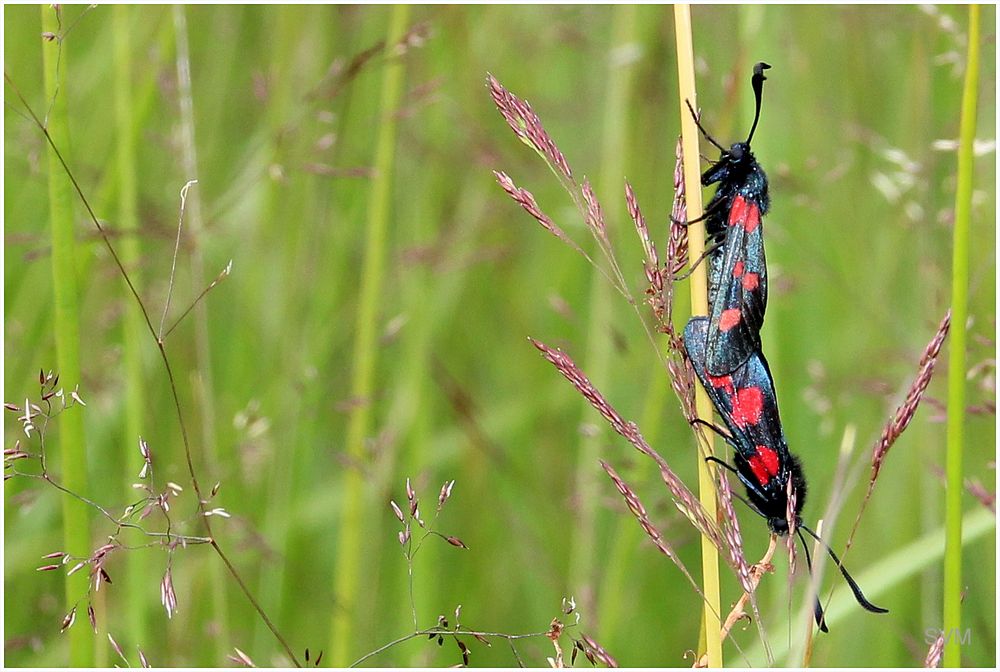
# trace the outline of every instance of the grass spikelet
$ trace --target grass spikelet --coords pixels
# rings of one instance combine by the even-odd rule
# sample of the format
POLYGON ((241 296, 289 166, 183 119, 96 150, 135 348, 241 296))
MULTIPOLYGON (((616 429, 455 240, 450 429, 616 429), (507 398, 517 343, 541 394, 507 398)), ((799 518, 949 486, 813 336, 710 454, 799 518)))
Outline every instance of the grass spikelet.
POLYGON ((487 84, 494 103, 516 136, 528 146, 541 155, 552 168, 557 171, 569 182, 575 184, 571 170, 565 157, 545 130, 540 119, 527 102, 520 99, 502 86, 492 74, 487 74, 487 84))
POLYGON ((862 509, 870 498, 889 451, 909 425, 931 380, 942 345, 949 331, 951 320, 950 310, 941 321, 935 334, 926 347, 920 360, 917 373, 907 392, 905 399, 897 408, 883 429, 880 438, 872 448, 872 467, 867 491, 862 509))
POLYGON ((648 445, 635 423, 624 419, 592 384, 571 358, 560 350, 550 348, 537 340, 530 339, 532 343, 606 420, 615 432, 622 436, 640 452, 654 460, 660 468, 661 476, 670 491, 678 508, 701 533, 709 538, 721 549, 724 543, 714 522, 691 492, 683 483, 662 456, 648 445))
POLYGON ((607 462, 601 459, 600 464, 623 497, 629 510, 637 520, 645 533, 651 539, 658 550, 666 556, 680 569, 699 596, 704 597, 699 586, 674 550, 649 518, 646 510, 635 491, 627 484, 607 462))

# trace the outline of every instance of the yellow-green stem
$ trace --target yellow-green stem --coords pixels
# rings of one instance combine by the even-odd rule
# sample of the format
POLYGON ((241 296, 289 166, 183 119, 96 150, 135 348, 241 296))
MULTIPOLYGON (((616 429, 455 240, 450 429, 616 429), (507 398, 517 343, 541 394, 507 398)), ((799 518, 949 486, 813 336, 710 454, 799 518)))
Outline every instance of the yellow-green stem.
MULTIPOLYGON (((49 193, 54 303, 54 318, 57 370, 62 388, 71 390, 81 382, 79 310, 71 187, 53 150, 48 147, 48 189, 49 193)), ((47 128, 54 142, 60 147, 69 148, 67 95, 64 79, 66 53, 63 47, 58 7, 44 5, 41 10, 43 31, 57 35, 54 41, 43 41, 43 62, 46 99, 48 103, 47 128)), ((76 407, 61 415, 59 421, 60 481, 66 489, 87 496, 87 466, 82 408, 76 407)), ((78 622, 66 633, 70 640, 69 664, 77 667, 94 665, 94 637, 86 621, 88 573, 84 571, 65 578, 66 611, 78 606, 78 622)), ((78 557, 90 556, 89 512, 86 505, 73 497, 63 496, 62 503, 64 551, 78 557)))
MULTIPOLYGON (((695 220, 702 215, 700 170, 699 132, 687 108, 687 100, 697 110, 690 8, 687 4, 678 4, 674 8, 682 137, 684 158, 684 177, 688 220, 695 220)), ((703 590, 707 603, 703 611, 705 647, 709 667, 718 668, 723 666, 721 634, 721 625, 718 614, 722 614, 717 550, 708 537, 702 536, 702 568, 703 590)), ((710 518, 716 520, 716 508, 715 485, 705 459, 698 459, 699 498, 710 518)), ((707 315, 707 276, 704 263, 693 269, 690 282, 693 315, 707 315)), ((704 251, 705 232, 703 223, 695 222, 688 227, 689 257, 693 261, 699 259, 704 251)), ((710 401, 702 389, 696 386, 696 406, 699 417, 710 418, 713 411, 710 401)), ((704 458, 714 454, 712 435, 707 433, 704 458)))
POLYGON ((386 58, 381 89, 380 114, 374 173, 368 207, 366 245, 360 285, 360 293, 353 353, 352 397, 359 401, 350 413, 345 449, 352 463, 345 471, 342 483, 343 503, 334 584, 335 596, 331 648, 331 663, 335 666, 349 665, 361 592, 375 588, 362 580, 363 535, 369 538, 377 535, 371 525, 363 524, 366 518, 365 467, 369 463, 365 443, 371 428, 371 410, 374 374, 378 347, 377 329, 381 302, 392 189, 398 108, 401 97, 405 63, 394 50, 406 31, 409 12, 407 5, 397 5, 392 8, 386 40, 386 58))
POLYGON ((964 488, 962 471, 966 372, 966 325, 968 309, 969 257, 969 235, 973 189, 973 144, 975 139, 979 65, 979 6, 969 5, 968 53, 962 99, 958 159, 952 270, 952 316, 949 354, 946 473, 946 535, 944 565, 943 628, 946 638, 943 663, 947 667, 959 667, 961 663, 960 638, 949 634, 958 635, 961 624, 962 567, 962 499, 964 488))

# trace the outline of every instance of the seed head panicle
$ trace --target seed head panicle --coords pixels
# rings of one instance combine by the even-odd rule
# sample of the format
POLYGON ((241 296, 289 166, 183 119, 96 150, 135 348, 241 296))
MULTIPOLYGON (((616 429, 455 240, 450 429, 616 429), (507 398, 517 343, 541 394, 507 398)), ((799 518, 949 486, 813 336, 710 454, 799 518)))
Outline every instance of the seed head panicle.
POLYGON ((520 99, 502 86, 492 75, 487 74, 487 84, 492 98, 496 106, 512 130, 519 139, 544 157, 551 166, 571 182, 573 181, 572 172, 564 156, 542 126, 541 121, 527 102, 520 99))
POLYGON ((903 402, 897 409, 884 428, 880 438, 873 448, 872 455, 872 470, 869 482, 869 496, 879 475, 888 452, 891 447, 909 425, 931 380, 941 348, 950 328, 951 311, 949 310, 942 320, 934 336, 926 347, 919 363, 917 374, 912 383, 903 402))

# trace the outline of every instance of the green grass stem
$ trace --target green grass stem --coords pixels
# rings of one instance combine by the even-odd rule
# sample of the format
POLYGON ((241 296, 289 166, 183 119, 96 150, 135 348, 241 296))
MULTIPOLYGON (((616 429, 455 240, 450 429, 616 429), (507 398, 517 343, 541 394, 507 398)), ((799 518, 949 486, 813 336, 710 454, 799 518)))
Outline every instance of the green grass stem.
MULTIPOLYGON (((944 565, 943 628, 945 633, 958 633, 961 625, 962 583, 962 501, 964 492, 963 469, 964 429, 965 417, 966 357, 971 213, 973 194, 973 175, 979 71, 979 6, 969 5, 968 50, 962 97, 953 242, 952 273, 952 316, 949 353, 946 450, 946 533, 944 565)), ((946 667, 961 667, 960 639, 951 636, 946 643, 943 662, 946 667)))
MULTIPOLYGON (((64 389, 71 390, 81 382, 79 293, 76 272, 76 249, 71 186, 54 151, 48 147, 48 189, 52 252, 51 257, 54 300, 54 318, 57 371, 64 389)), ((69 120, 67 94, 64 79, 66 53, 61 42, 60 8, 46 5, 41 8, 43 30, 60 36, 43 46, 43 62, 46 99, 48 103, 47 128, 54 142, 60 147, 69 148, 69 120)), ((73 408, 59 418, 60 481, 67 490, 87 494, 87 464, 83 408, 73 408)), ((68 632, 70 643, 70 664, 74 666, 91 666, 94 662, 94 637, 86 622, 86 597, 89 578, 85 570, 65 579, 66 610, 78 608, 79 621, 68 632)), ((89 509, 86 505, 72 497, 64 496, 62 502, 64 551, 81 558, 91 554, 89 509)))
POLYGON ((378 334, 387 249, 387 232, 390 218, 397 132, 397 113, 403 90, 405 63, 393 50, 406 32, 410 7, 396 4, 391 10, 386 42, 386 57, 382 81, 379 126, 366 226, 367 230, 355 331, 351 393, 358 402, 350 412, 346 441, 346 452, 354 464, 345 470, 342 482, 343 504, 334 581, 335 598, 331 646, 331 663, 336 666, 346 665, 357 646, 353 641, 356 627, 364 631, 364 624, 358 620, 362 592, 374 587, 364 579, 362 565, 363 537, 377 536, 372 526, 365 524, 367 519, 374 521, 366 495, 364 466, 369 462, 366 443, 371 430, 375 367, 379 347, 378 334))

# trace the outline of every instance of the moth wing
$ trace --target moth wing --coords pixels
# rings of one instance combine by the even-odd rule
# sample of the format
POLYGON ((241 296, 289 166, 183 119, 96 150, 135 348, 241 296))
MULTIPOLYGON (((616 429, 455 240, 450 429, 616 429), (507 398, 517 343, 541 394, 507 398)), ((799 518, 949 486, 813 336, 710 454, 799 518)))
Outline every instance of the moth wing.
POLYGON ((754 200, 738 195, 732 199, 722 261, 717 273, 717 287, 712 304, 706 351, 708 373, 717 376, 732 373, 760 349, 761 342, 759 333, 763 323, 767 298, 766 269, 760 208, 754 200))

